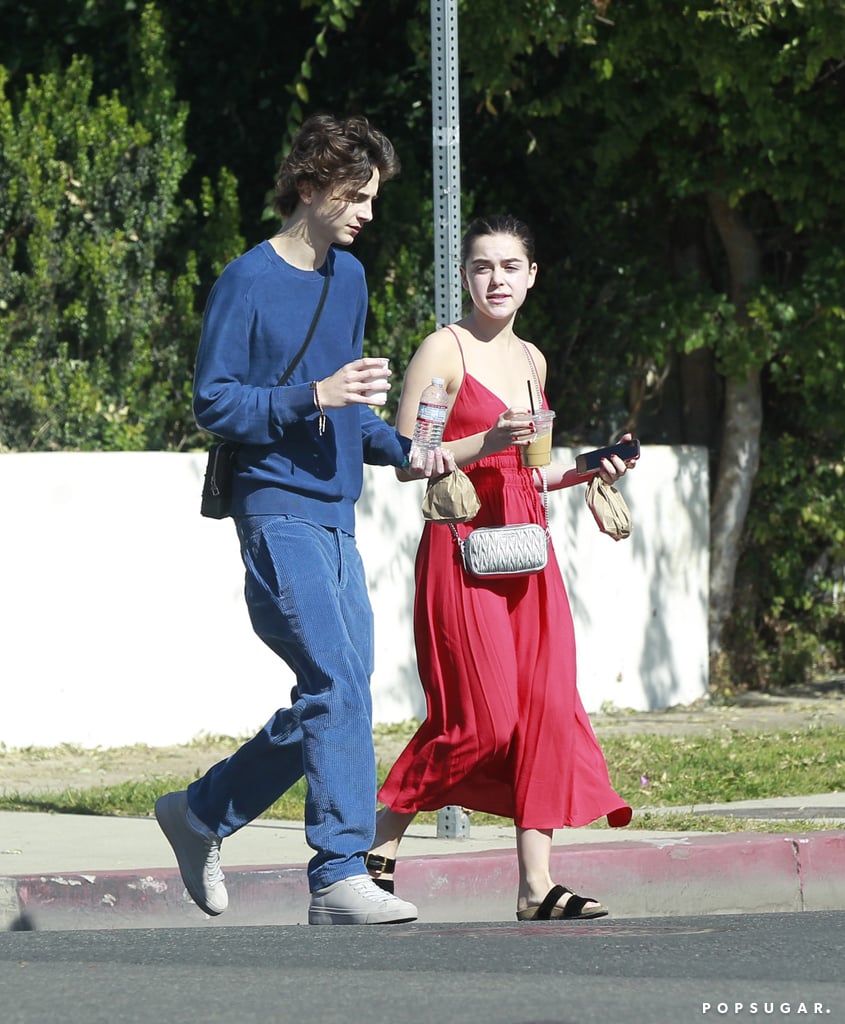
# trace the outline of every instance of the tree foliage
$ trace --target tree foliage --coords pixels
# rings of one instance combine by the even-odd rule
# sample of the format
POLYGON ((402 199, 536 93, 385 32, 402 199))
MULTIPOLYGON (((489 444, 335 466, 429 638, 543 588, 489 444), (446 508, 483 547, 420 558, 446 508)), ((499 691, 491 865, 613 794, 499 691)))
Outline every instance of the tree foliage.
MULTIPOLYGON (((839 180, 845 156, 845 3, 822 0, 512 0, 459 0, 463 216, 510 211, 536 228, 540 274, 519 325, 549 356, 549 384, 561 443, 601 443, 627 427, 647 442, 704 444, 712 455, 714 666, 725 685, 791 680, 820 667, 845 666, 844 551, 836 508, 845 436, 841 399, 845 338, 841 292, 845 247, 839 180)), ((365 113, 394 139, 404 173, 386 189, 375 221, 355 244, 372 288, 367 351, 391 357, 398 375, 433 321, 429 3, 425 0, 300 0, 257 5, 238 0, 187 0, 141 16, 133 0, 1 0, 0 60, 9 76, 0 113, 0 375, 0 442, 11 447, 178 447, 195 443, 187 396, 203 297, 226 258, 269 233, 266 198, 277 162, 301 118, 319 110, 365 113)))
POLYGON ((23 450, 180 448, 197 437, 190 415, 190 375, 199 324, 196 296, 202 267, 221 268, 221 255, 239 248, 233 181, 220 169, 220 202, 207 183, 199 209, 179 194, 190 159, 184 143, 185 105, 175 100, 167 66, 161 24, 151 8, 143 20, 137 46, 139 85, 135 117, 117 95, 93 96, 90 59, 75 56, 67 69, 30 78, 17 104, 4 94, 0 108, 0 446, 23 450), (199 223, 205 226, 205 239, 194 237, 188 250, 181 235, 199 223))
MULTIPOLYGON (((662 416, 668 439, 707 443, 712 452, 711 650, 721 678, 736 683, 743 666, 724 661, 725 645, 739 648, 733 580, 757 562, 754 540, 771 495, 771 465, 779 437, 777 409, 800 388, 804 436, 829 469, 837 464, 843 441, 841 418, 832 411, 845 335, 833 271, 845 254, 838 179, 845 152, 845 135, 830 128, 843 120, 845 11, 840 3, 711 0, 678 4, 647 0, 641 4, 564 2, 539 4, 524 0, 508 21, 508 39, 490 36, 467 56, 473 82, 486 84, 480 111, 523 137, 526 153, 555 154, 559 174, 544 174, 544 196, 586 243, 592 270, 577 277, 593 294, 577 324, 587 345, 600 325, 603 359, 630 352, 628 409, 646 435, 653 420, 648 410, 677 396, 675 427, 662 416), (597 245, 571 214, 567 194, 577 179, 579 197, 602 226, 597 245), (820 421, 828 425, 824 441, 818 438, 820 421)), ((816 506, 812 560, 841 567, 837 524, 809 491, 829 485, 829 473, 802 479, 805 499, 816 506)), ((759 589, 744 588, 746 640, 770 614, 759 589)), ((464 31, 474 37, 493 10, 483 1, 462 8, 464 31)), ((789 639, 769 632, 766 640, 781 649, 789 639)), ((834 601, 830 621, 841 619, 843 607, 834 601)), ((787 480, 800 467, 779 465, 787 480)), ((834 661, 843 657, 842 641, 836 640, 834 661)), ((800 608, 791 601, 787 613, 801 618, 800 608)))

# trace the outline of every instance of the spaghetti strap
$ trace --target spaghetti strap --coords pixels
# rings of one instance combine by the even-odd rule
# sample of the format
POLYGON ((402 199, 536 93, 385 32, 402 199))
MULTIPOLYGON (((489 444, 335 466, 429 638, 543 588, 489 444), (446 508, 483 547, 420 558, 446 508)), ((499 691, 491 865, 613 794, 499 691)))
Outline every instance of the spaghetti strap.
POLYGON ((466 367, 463 350, 460 340, 456 332, 451 325, 447 325, 446 329, 450 331, 455 339, 458 346, 461 357, 463 369, 464 376, 466 376, 466 367))

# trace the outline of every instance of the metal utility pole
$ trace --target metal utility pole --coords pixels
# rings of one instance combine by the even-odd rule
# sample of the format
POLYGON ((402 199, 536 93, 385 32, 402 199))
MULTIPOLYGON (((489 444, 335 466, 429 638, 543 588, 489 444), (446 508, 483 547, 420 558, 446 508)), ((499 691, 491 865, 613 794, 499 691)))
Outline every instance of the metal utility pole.
MULTIPOLYGON (((435 311, 437 328, 456 321, 461 318, 462 294, 459 275, 461 218, 459 90, 458 85, 458 25, 457 0, 431 0, 431 56, 435 283, 435 311)), ((437 832, 438 837, 468 838, 470 829, 469 816, 459 806, 446 806, 438 813, 437 832)))
POLYGON ((462 292, 459 275, 461 210, 460 205, 460 137, 458 71, 458 25, 457 0, 431 0, 431 53, 435 279, 435 314, 438 328, 461 318, 462 292))

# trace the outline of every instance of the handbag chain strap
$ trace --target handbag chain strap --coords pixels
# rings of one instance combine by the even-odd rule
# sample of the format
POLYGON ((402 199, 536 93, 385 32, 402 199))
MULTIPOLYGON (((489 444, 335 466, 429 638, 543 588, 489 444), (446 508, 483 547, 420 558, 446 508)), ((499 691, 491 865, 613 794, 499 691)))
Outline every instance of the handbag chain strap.
MULTIPOLYGON (((542 393, 535 364, 528 348, 525 342, 521 342, 524 351, 529 364, 532 378, 537 397, 537 406, 542 407, 542 393)), ((543 490, 543 502, 545 518, 545 526, 547 534, 549 534, 548 513, 548 497, 547 474, 545 467, 540 467, 539 470, 542 478, 543 490)))
POLYGON ((540 467, 539 470, 542 480, 542 492, 545 522, 545 528, 548 535, 549 533, 548 510, 548 495, 547 472, 545 467, 540 467))

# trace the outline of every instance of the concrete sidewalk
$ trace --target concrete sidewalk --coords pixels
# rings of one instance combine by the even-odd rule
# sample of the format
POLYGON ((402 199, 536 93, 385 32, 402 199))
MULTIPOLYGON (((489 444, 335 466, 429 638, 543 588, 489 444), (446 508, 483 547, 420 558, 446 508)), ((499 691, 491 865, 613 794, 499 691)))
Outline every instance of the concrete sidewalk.
MULTIPOLYGON (((0 926, 9 927, 24 916, 41 929, 189 926, 214 927, 229 924, 306 924, 308 892, 304 867, 310 856, 299 822, 257 821, 223 843, 222 855, 231 908, 219 918, 208 918, 186 897, 171 850, 153 818, 123 818, 0 812, 0 926)), ((599 897, 616 917, 690 914, 845 909, 845 793, 684 808, 695 813, 715 813, 747 818, 824 822, 826 830, 782 833, 714 833, 583 829, 555 832, 553 877, 584 895, 599 897)), ((397 892, 419 905, 421 922, 514 920, 517 880, 513 827, 471 826, 468 839, 438 838, 435 826, 413 825, 404 839, 397 874, 397 892)))

